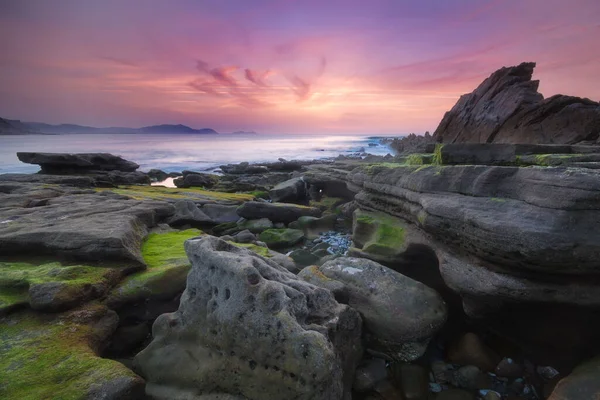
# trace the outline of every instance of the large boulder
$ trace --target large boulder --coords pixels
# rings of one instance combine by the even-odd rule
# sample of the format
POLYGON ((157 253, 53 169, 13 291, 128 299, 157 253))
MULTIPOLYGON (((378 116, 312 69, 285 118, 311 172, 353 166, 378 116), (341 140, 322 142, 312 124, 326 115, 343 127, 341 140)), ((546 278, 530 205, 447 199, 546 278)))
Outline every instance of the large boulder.
POLYGON ((214 204, 206 204, 202 206, 201 211, 205 214, 212 219, 213 223, 218 224, 232 223, 237 221, 240 219, 237 212, 238 206, 234 205, 214 204))
POLYGON ((135 369, 147 380, 147 394, 157 399, 180 399, 212 394, 233 395, 253 400, 290 398, 310 400, 349 399, 354 370, 361 353, 360 342, 361 320, 357 312, 347 306, 338 304, 329 291, 304 282, 273 261, 213 237, 186 241, 186 250, 193 265, 178 312, 159 316, 153 327, 153 342, 134 359, 135 369))
POLYGON ((269 229, 262 232, 259 236, 259 240, 265 243, 270 247, 275 248, 284 248, 293 246, 299 243, 304 239, 304 235, 302 231, 295 229, 284 228, 282 229, 269 229))
POLYGON ((321 217, 322 211, 317 208, 310 207, 292 204, 260 202, 252 201, 251 202, 247 202, 238 207, 237 212, 238 215, 247 219, 255 219, 266 218, 274 222, 278 222, 289 223, 297 220, 303 216, 321 217))
POLYGON ((559 95, 546 99, 538 92, 539 81, 531 80, 536 63, 528 62, 517 66, 501 68, 485 80, 471 93, 462 96, 451 110, 446 113, 433 136, 438 142, 451 143, 473 142, 482 143, 572 143, 598 140, 600 133, 600 104, 588 99, 559 95))
POLYGON ((139 168, 138 164, 108 153, 80 153, 76 154, 60 153, 17 152, 17 156, 19 160, 25 163, 40 165, 42 172, 51 174, 70 173, 77 171, 83 172, 88 171, 112 171, 133 172, 139 168))
MULTIPOLYGON (((304 279, 307 275, 320 275, 343 284, 348 297, 348 304, 361 313, 365 324, 368 348, 391 359, 406 361, 414 360, 423 354, 431 337, 441 328, 446 319, 446 305, 437 292, 430 288, 401 274, 370 260, 346 257, 330 260, 319 267, 310 267, 302 271, 301 275, 304 279)), ((318 284, 320 280, 308 277, 308 281, 318 284)), ((331 282, 322 286, 332 289, 331 282)))
POLYGON ((302 177, 298 177, 278 184, 269 191, 269 195, 273 202, 288 202, 292 203, 305 201, 307 197, 306 183, 302 177))

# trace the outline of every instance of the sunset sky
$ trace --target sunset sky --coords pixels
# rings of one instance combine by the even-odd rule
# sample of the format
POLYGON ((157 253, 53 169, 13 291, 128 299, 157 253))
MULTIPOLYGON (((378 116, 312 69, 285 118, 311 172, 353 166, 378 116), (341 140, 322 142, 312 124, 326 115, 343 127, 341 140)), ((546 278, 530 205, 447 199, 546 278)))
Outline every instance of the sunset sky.
POLYGON ((444 114, 462 94, 470 91, 496 69, 526 61, 538 62, 534 77, 541 80, 540 91, 547 97, 560 92, 600 100, 600 0, 305 0, 301 1, 223 0, 0 0, 0 117, 54 123, 137 127, 162 123, 180 123, 199 128, 210 127, 222 132, 250 130, 266 133, 356 133, 377 134, 433 131, 444 114))

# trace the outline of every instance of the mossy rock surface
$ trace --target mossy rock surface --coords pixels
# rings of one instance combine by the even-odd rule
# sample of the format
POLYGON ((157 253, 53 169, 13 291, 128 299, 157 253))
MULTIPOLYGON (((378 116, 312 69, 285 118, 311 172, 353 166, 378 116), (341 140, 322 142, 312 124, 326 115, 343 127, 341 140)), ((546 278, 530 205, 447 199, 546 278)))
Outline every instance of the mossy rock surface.
POLYGON ((118 320, 117 314, 105 307, 93 304, 89 304, 81 308, 58 314, 38 313, 30 310, 17 312, 0 319, 0 388, 0 398, 25 400, 54 399, 74 400, 93 398, 121 398, 136 399, 143 395, 144 381, 123 365, 115 361, 98 357, 97 353, 116 327, 118 320))
POLYGON ((124 186, 114 189, 99 189, 99 191, 104 191, 108 190, 123 195, 139 200, 144 200, 148 199, 157 200, 177 200, 181 199, 200 200, 206 200, 223 201, 240 204, 246 201, 250 201, 254 199, 254 195, 246 193, 229 193, 207 190, 199 188, 188 188, 184 189, 176 188, 168 188, 160 186, 135 186, 124 186))
POLYGON ((259 219, 246 220, 242 222, 237 224, 237 227, 241 230, 248 230, 253 233, 260 233, 268 229, 273 228, 274 224, 267 218, 261 218, 259 219))
POLYGON ((65 265, 58 262, 44 263, 10 262, 0 262, 0 314, 6 313, 10 310, 22 305, 29 305, 36 310, 55 311, 64 310, 78 305, 84 302, 101 296, 120 279, 123 273, 123 269, 84 265, 65 265))
POLYGON ((272 254, 268 248, 256 245, 257 244, 249 243, 244 243, 228 242, 238 247, 247 249, 261 256, 269 258, 272 257, 272 254))
POLYGON ((339 214, 338 206, 347 202, 348 200, 338 197, 330 197, 324 196, 318 201, 312 199, 309 203, 310 206, 321 209, 325 213, 330 213, 339 214))
POLYGON ((262 232, 259 236, 259 240, 265 243, 270 247, 277 248, 290 247, 295 245, 304 239, 304 234, 301 230, 293 229, 269 229, 262 232))
POLYGON ((362 248, 363 252, 379 256, 392 257, 399 254, 406 249, 404 223, 399 219, 383 213, 375 212, 368 212, 358 209, 354 212, 353 229, 353 240, 356 246, 362 248))
POLYGON ((111 293, 108 300, 109 305, 117 307, 122 304, 133 302, 149 298, 168 299, 184 290, 187 274, 190 268, 190 263, 185 252, 183 243, 187 240, 203 234, 199 229, 187 229, 189 230, 161 233, 151 233, 145 241, 142 247, 142 254, 148 268, 144 271, 133 274, 124 279, 111 293))

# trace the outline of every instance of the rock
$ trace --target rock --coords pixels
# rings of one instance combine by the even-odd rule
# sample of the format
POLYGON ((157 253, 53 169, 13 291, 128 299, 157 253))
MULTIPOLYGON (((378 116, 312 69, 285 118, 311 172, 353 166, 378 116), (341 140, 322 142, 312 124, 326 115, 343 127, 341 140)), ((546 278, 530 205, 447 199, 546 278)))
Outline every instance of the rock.
POLYGON ((321 233, 333 230, 335 226, 337 219, 337 215, 329 214, 331 215, 326 215, 320 218, 309 216, 303 216, 298 219, 298 228, 302 230, 305 236, 309 239, 314 239, 319 237, 321 233))
POLYGON ((517 378, 523 377, 524 371, 523 367, 510 358, 503 358, 500 362, 495 369, 495 373, 497 376, 516 379, 517 378))
POLYGON ((341 215, 348 219, 352 219, 354 211, 358 208, 358 206, 355 201, 351 201, 343 204, 339 206, 339 208, 341 215))
POLYGON ((452 109, 446 113, 433 136, 438 142, 451 143, 469 142, 486 143, 575 143, 588 140, 597 140, 600 132, 600 104, 588 99, 559 95, 546 99, 537 91, 539 82, 531 80, 535 63, 523 63, 518 66, 503 68, 495 72, 470 94, 463 95, 452 109))
POLYGON ((273 202, 285 202, 292 203, 305 201, 307 198, 306 184, 301 176, 298 178, 294 178, 278 184, 269 191, 269 195, 273 202))
POLYGON ((274 227, 274 224, 267 218, 262 218, 256 219, 245 220, 242 222, 238 222, 238 227, 243 230, 248 230, 253 233, 260 233, 266 230, 274 227))
POLYGON ((186 242, 186 250, 193 266, 188 278, 188 283, 177 312, 160 316, 153 326, 153 342, 135 357, 134 366, 146 380, 148 394, 159 399, 173 398, 178 393, 210 394, 217 390, 224 394, 234 394, 250 399, 286 398, 323 400, 348 398, 355 367, 360 355, 360 317, 354 310, 336 302, 330 292, 301 281, 276 263, 213 237, 207 237, 186 242))
POLYGON ((172 217, 167 220, 168 224, 174 227, 179 227, 187 225, 198 228, 213 223, 212 219, 200 210, 192 200, 180 200, 174 203, 175 213, 172 217))
POLYGON ((226 222, 213 227, 212 229, 212 233, 217 236, 221 236, 228 235, 226 236, 234 235, 244 229, 236 222, 226 222))
POLYGON ((40 165, 42 172, 52 174, 71 173, 75 171, 115 171, 132 172, 138 169, 139 165, 133 162, 122 159, 124 158, 107 153, 81 153, 77 154, 57 153, 48 153, 18 152, 17 156, 19 160, 25 163, 40 165))
POLYGON ((0 208, 0 231, 0 256, 25 254, 50 255, 78 260, 101 261, 126 261, 130 263, 141 265, 140 247, 149 227, 155 226, 159 220, 170 216, 174 211, 173 206, 159 201, 141 201, 98 194, 66 194, 49 199, 45 207, 21 208, 0 208))
POLYGON ((443 361, 434 361, 431 365, 431 371, 433 375, 435 382, 442 384, 446 384, 446 383, 450 382, 452 375, 452 369, 451 365, 447 364, 443 361))
POLYGON ((64 176, 60 175, 25 174, 24 174, 0 174, 0 182, 10 182, 33 183, 64 185, 82 188, 88 188, 94 186, 95 182, 94 179, 88 176, 78 176, 68 175, 64 176))
POLYGON ((397 218, 382 213, 366 212, 356 208, 353 216, 352 239, 355 246, 362 251, 359 254, 379 262, 387 262, 394 263, 400 254, 404 253, 407 247, 405 239, 405 224, 397 218))
POLYGON ((152 169, 147 172, 148 177, 154 182, 161 182, 166 180, 169 176, 167 173, 159 169, 152 169))
POLYGON ((536 368, 536 372, 543 378, 547 380, 551 380, 555 378, 561 374, 557 371, 557 370, 550 366, 539 366, 536 368))
MULTIPOLYGON (((348 304, 360 312, 365 323, 367 343, 369 349, 379 352, 392 359, 404 361, 414 360, 422 355, 430 338, 446 321, 446 307, 440 296, 433 290, 422 284, 370 260, 342 257, 325 263, 313 272, 344 284, 349 298, 348 304)), ((314 284, 320 284, 315 279, 314 284)))
POLYGON ((80 308, 57 314, 42 314, 28 310, 12 313, 0 320, 2 343, 0 347, 0 375, 11 379, 3 379, 0 389, 0 397, 5 399, 78 398, 99 399, 103 398, 118 399, 144 399, 144 381, 119 362, 99 357, 99 353, 104 349, 118 322, 118 318, 115 312, 96 304, 89 304, 80 308))
POLYGON ((422 367, 418 365, 401 363, 397 363, 392 366, 392 372, 396 386, 401 387, 405 400, 427 400, 429 392, 429 381, 428 372, 422 367))
POLYGON ((435 398, 435 400, 475 400, 475 396, 471 393, 467 391, 460 389, 450 389, 440 392, 435 398))
POLYGON ((356 371, 353 384, 353 389, 359 392, 363 392, 371 390, 380 381, 386 379, 388 374, 386 367, 386 363, 384 359, 373 358, 357 368, 356 371))
POLYGON ((465 365, 473 365, 487 372, 493 372, 500 361, 500 357, 495 352, 482 342, 480 338, 475 334, 470 332, 463 335, 457 342, 453 343, 449 346, 447 356, 449 361, 456 364, 465 365))
POLYGON ((478 368, 476 366, 468 365, 462 367, 455 371, 454 378, 454 382, 456 386, 469 390, 490 389, 492 385, 490 377, 484 373, 478 368))
POLYGON ((310 265, 314 265, 320 258, 314 254, 304 249, 299 249, 292 251, 289 255, 294 261, 294 262, 300 266, 305 267, 310 265))
POLYGON ((313 265, 304 268, 298 273, 298 277, 311 284, 328 289, 333 293, 337 301, 344 304, 348 304, 348 293, 345 285, 341 282, 337 280, 331 279, 324 275, 320 270, 318 266, 313 265))
POLYGON ((211 188, 215 186, 219 182, 219 177, 215 175, 201 173, 197 172, 187 171, 183 171, 183 176, 179 178, 174 179, 175 186, 182 188, 196 187, 211 188))
POLYGON ((596 399, 600 397, 600 379, 597 378, 600 376, 600 357, 597 357, 585 362, 577 367, 566 377, 559 381, 548 400, 573 400, 596 399))
POLYGON ((202 212, 209 216, 215 224, 222 224, 230 222, 236 222, 240 219, 237 213, 237 206, 232 205, 210 204, 206 204, 201 207, 202 212))
POLYGON ((483 400, 502 400, 502 396, 498 393, 494 391, 488 390, 483 398, 483 400))
POLYGON ((236 234, 234 238, 236 242, 241 243, 250 243, 255 242, 257 238, 256 237, 253 233, 248 230, 244 230, 236 234))
POLYGON ((243 204, 237 209, 237 214, 241 217, 248 219, 255 219, 266 218, 274 222, 278 222, 289 223, 297 220, 303 216, 308 216, 319 217, 322 212, 318 209, 299 205, 276 203, 267 203, 251 201, 243 204))
POLYGON ((290 247, 301 242, 304 238, 303 232, 299 230, 293 229, 269 229, 262 232, 259 236, 259 240, 265 243, 271 248, 281 248, 290 247))
POLYGON ((221 165, 220 168, 224 173, 237 175, 238 174, 261 174, 269 172, 269 170, 266 166, 258 165, 251 165, 247 162, 241 162, 243 163, 235 164, 221 165))

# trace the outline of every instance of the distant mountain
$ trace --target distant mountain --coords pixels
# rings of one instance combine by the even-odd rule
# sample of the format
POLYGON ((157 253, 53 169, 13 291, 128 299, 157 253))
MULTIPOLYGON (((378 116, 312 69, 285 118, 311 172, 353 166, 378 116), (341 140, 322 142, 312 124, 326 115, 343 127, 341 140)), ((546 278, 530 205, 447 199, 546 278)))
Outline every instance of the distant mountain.
POLYGON ((253 131, 234 131, 236 132, 232 132, 232 134, 239 134, 254 135, 258 133, 254 131, 253 131))
POLYGON ((215 130, 207 128, 203 129, 194 129, 190 127, 181 124, 175 125, 171 125, 166 124, 162 125, 158 125, 145 127, 139 130, 145 133, 172 133, 195 134, 218 134, 215 130))
POLYGON ((219 134, 215 130, 207 128, 203 129, 195 129, 181 124, 173 125, 168 124, 149 126, 141 128, 111 127, 101 128, 71 124, 63 124, 57 125, 35 122, 24 122, 2 119, 0 117, 0 134, 61 134, 120 134, 153 133, 176 134, 219 134))
POLYGON ((20 121, 16 120, 9 120, 0 118, 0 135, 22 135, 38 133, 34 131, 20 121))

